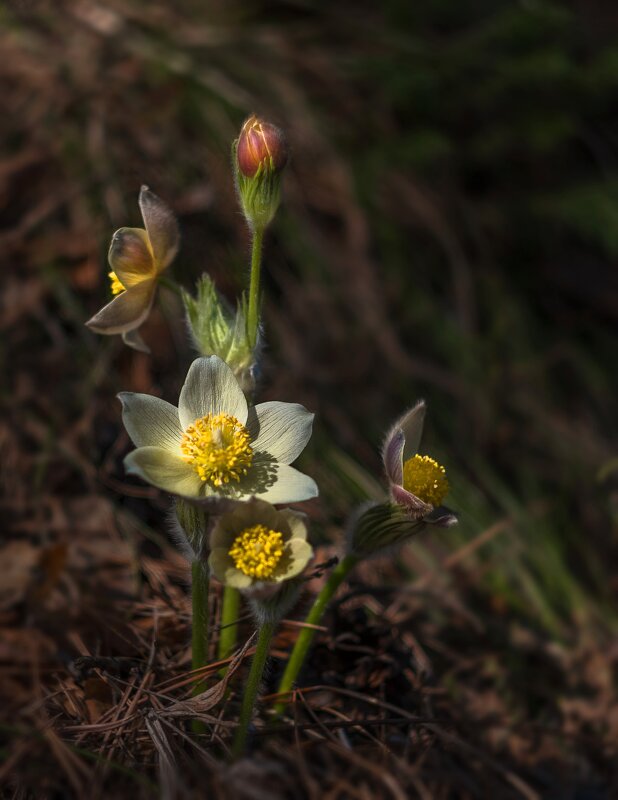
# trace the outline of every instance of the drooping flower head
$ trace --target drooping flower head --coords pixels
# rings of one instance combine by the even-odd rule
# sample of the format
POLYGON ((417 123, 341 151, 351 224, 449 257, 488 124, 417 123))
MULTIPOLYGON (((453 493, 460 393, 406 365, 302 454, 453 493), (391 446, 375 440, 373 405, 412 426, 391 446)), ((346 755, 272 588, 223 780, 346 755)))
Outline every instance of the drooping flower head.
POLYGON ((270 590, 278 588, 281 583, 299 575, 311 559, 313 552, 307 541, 307 531, 304 514, 287 509, 278 510, 268 503, 258 499, 252 498, 219 518, 211 535, 211 550, 209 564, 214 575, 224 584, 242 590, 250 590, 268 595, 270 590))
POLYGON ((405 508, 409 516, 417 520, 446 527, 456 524, 458 517, 440 504, 450 489, 444 468, 428 455, 421 455, 417 452, 421 440, 426 408, 425 403, 421 399, 393 425, 386 438, 382 452, 383 461, 388 481, 391 498, 397 504, 405 508))
POLYGON ((154 300, 158 277, 170 264, 177 252, 179 244, 179 231, 175 217, 167 205, 146 186, 142 186, 139 197, 139 204, 145 228, 121 228, 114 233, 108 255, 109 264, 112 270, 109 274, 111 289, 114 298, 85 324, 96 332, 108 335, 121 334, 126 344, 136 349, 149 352, 137 331, 149 314, 154 300))
POLYGON ((318 493, 314 480, 288 465, 301 454, 311 435, 313 415, 299 404, 271 401, 249 408, 242 390, 231 369, 217 356, 197 358, 192 364, 180 393, 178 408, 158 398, 146 394, 122 393, 118 396, 123 406, 123 423, 137 448, 125 458, 125 468, 160 489, 196 502, 215 503, 221 500, 242 501, 254 496, 273 503, 292 503, 316 497, 318 493))

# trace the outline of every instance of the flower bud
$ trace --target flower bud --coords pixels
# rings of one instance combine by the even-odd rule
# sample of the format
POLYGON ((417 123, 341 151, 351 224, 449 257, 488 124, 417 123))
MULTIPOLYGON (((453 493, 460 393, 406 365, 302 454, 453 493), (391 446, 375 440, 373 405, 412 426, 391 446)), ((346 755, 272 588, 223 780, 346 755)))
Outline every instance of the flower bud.
POLYGON ((348 552, 358 558, 365 558, 403 543, 419 533, 425 528, 424 522, 410 518, 403 508, 395 504, 387 503, 370 503, 359 508, 348 524, 348 552))
POLYGON ((265 171, 279 172, 287 165, 288 155, 287 143, 281 129, 252 115, 247 119, 242 128, 237 146, 237 158, 239 171, 247 178, 253 178, 261 167, 265 171))
POLYGON ((246 395, 254 390, 255 383, 256 350, 252 347, 247 335, 246 314, 246 303, 244 296, 238 304, 235 312, 218 293, 210 277, 205 272, 198 281, 195 297, 183 290, 182 295, 189 330, 195 345, 202 356, 217 355, 229 365, 246 395))
POLYGON ((233 143, 233 162, 237 190, 244 215, 251 229, 263 231, 273 219, 279 206, 281 174, 288 161, 288 148, 283 132, 275 126, 252 116, 244 123, 239 138, 233 143))

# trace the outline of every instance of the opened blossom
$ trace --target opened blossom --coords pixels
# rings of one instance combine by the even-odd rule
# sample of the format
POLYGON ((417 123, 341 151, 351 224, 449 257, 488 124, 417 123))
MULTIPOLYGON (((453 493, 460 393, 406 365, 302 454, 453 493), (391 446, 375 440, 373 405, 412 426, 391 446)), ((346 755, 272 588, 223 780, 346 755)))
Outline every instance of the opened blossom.
POLYGON ((243 590, 251 588, 262 589, 279 584, 296 576, 305 568, 314 553, 308 542, 304 515, 289 509, 278 510, 266 502, 254 498, 219 518, 211 534, 211 550, 209 564, 214 575, 224 584, 243 590))
POLYGON ((445 527, 449 527, 457 523, 457 517, 450 510, 441 505, 449 490, 449 485, 444 467, 430 456, 418 454, 418 450, 422 435, 426 408, 425 403, 421 400, 394 423, 387 436, 382 451, 383 461, 389 485, 390 496, 395 503, 405 509, 409 516, 416 520, 445 527))
POLYGON ((316 497, 319 492, 313 479, 290 466, 303 450, 311 436, 313 415, 299 404, 271 401, 249 408, 242 390, 231 369, 217 356, 197 358, 190 367, 180 394, 178 408, 156 397, 134 393, 121 393, 119 397, 123 406, 123 423, 137 448, 125 458, 125 469, 158 488, 196 502, 213 503, 220 499, 240 501, 255 497, 274 503, 292 503, 316 497))
POLYGON ((110 286, 114 298, 85 324, 95 332, 107 335, 121 334, 125 343, 135 349, 150 352, 137 331, 149 315, 154 301, 159 276, 170 264, 177 252, 179 245, 179 234, 177 222, 171 209, 146 186, 142 186, 139 197, 139 204, 145 228, 122 227, 114 233, 108 254, 110 286))

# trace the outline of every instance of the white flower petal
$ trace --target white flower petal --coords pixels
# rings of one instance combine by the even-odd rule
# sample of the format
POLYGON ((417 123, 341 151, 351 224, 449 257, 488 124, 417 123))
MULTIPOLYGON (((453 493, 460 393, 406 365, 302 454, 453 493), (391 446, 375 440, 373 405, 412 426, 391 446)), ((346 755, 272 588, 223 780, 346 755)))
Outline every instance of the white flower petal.
POLYGON ((278 514, 285 519, 291 533, 291 538, 296 539, 301 539, 306 540, 307 536, 307 515, 301 512, 294 511, 290 509, 282 509, 278 514))
POLYGON ((252 438, 252 446, 257 450, 266 452, 273 456, 276 460, 284 464, 290 464, 298 457, 311 437, 313 419, 314 415, 300 404, 272 401, 258 405, 249 411, 247 426, 252 438))
POLYGON ((273 480, 260 487, 256 487, 252 494, 273 504, 279 504, 299 502, 319 496, 318 487, 313 479, 288 465, 280 464, 274 464, 273 480))
POLYGON ((212 550, 209 559, 209 565, 216 578, 223 584, 239 589, 247 588, 253 583, 254 579, 250 576, 245 574, 236 568, 232 559, 229 555, 228 549, 217 547, 212 550))
POLYGON ((287 544, 284 553, 282 568, 276 569, 273 578, 278 582, 292 578, 301 573, 305 568, 313 555, 313 550, 309 543, 303 539, 292 538, 287 544))
POLYGON ((121 392, 118 397, 122 404, 122 418, 126 429, 136 447, 145 447, 150 446, 159 447, 169 451, 179 457, 181 453, 180 446, 182 431, 176 407, 159 398, 145 394, 128 392, 121 392))
POLYGON ((236 418, 244 425, 247 419, 247 405, 245 397, 232 371, 222 359, 215 355, 196 359, 191 365, 180 394, 179 403, 179 417, 184 430, 196 420, 209 414, 228 414, 236 418))
POLYGON ((189 498, 197 498, 201 496, 202 488, 202 482, 197 474, 190 466, 161 447, 145 446, 137 449, 127 455, 124 460, 125 468, 128 473, 135 474, 154 486, 167 492, 189 498))

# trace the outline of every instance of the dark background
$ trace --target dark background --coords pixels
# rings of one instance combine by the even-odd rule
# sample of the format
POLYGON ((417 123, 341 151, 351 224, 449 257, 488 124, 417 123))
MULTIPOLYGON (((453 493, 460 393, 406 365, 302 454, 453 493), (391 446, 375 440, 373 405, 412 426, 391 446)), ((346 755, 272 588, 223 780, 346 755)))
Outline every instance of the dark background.
MULTIPOLYGON (((272 797, 606 797, 616 791, 617 693, 617 500, 618 132, 618 11, 613 2, 384 0, 378 4, 298 2, 22 1, 0 6, 1 65, 0 258, 2 265, 0 466, 3 527, 0 603, 0 664, 5 723, 0 776, 14 797, 147 796, 161 780, 172 795, 202 785, 223 796, 272 797), (460 526, 419 538, 400 555, 359 569, 348 594, 332 612, 301 684, 346 688, 432 720, 434 728, 370 727, 326 735, 302 705, 296 712, 307 728, 259 738, 260 756, 226 777, 175 732, 166 731, 177 761, 171 767, 143 718, 111 730, 100 725, 157 701, 147 691, 189 668, 186 566, 168 541, 168 499, 123 475, 122 458, 129 448, 114 395, 120 390, 147 391, 175 402, 192 354, 173 294, 160 291, 160 305, 142 331, 154 354, 150 358, 125 349, 118 338, 96 337, 82 325, 108 297, 106 253, 112 232, 121 225, 141 225, 136 194, 145 182, 178 212, 184 241, 171 273, 188 288, 205 269, 230 300, 245 286, 250 243, 234 197, 229 150, 244 118, 255 111, 286 129, 292 151, 280 212, 267 238, 264 270, 266 347, 260 398, 300 402, 316 412, 315 436, 298 465, 318 480, 322 497, 306 507, 325 556, 337 553, 345 518, 355 503, 381 490, 379 445, 392 420, 421 396, 429 405, 424 448, 447 468, 460 526)), ((332 689, 315 702, 322 719, 365 719, 376 710, 332 689)), ((284 626, 279 649, 282 657, 296 631, 284 626)), ((234 695, 222 715, 234 719, 234 695)))

